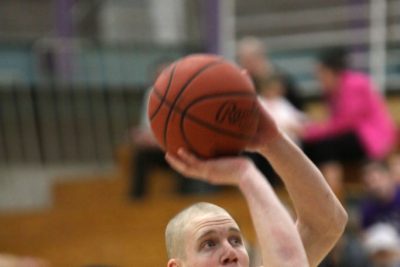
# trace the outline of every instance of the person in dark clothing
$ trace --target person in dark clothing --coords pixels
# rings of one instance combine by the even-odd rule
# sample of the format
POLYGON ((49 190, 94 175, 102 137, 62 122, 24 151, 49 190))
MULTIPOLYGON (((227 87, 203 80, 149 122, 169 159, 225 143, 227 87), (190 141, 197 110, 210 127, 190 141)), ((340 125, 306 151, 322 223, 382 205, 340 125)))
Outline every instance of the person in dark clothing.
MULTIPOLYGON (((141 116, 139 125, 132 130, 131 139, 134 147, 134 151, 132 159, 132 171, 133 169, 131 180, 130 197, 134 199, 139 199, 145 196, 147 190, 149 177, 152 171, 156 168, 168 169, 175 173, 178 186, 178 192, 182 194, 196 194, 214 192, 218 188, 203 182, 184 178, 181 174, 173 171, 166 162, 164 153, 159 146, 152 132, 147 114, 148 98, 152 88, 149 86, 143 98, 142 105, 141 116)), ((154 81, 166 66, 167 67, 173 60, 163 58, 155 63, 152 72, 153 76, 150 80, 154 81)))
POLYGON ((377 223, 387 223, 393 226, 400 235, 400 187, 392 176, 387 166, 380 162, 370 162, 363 167, 363 181, 368 193, 361 205, 361 225, 364 230, 377 223))

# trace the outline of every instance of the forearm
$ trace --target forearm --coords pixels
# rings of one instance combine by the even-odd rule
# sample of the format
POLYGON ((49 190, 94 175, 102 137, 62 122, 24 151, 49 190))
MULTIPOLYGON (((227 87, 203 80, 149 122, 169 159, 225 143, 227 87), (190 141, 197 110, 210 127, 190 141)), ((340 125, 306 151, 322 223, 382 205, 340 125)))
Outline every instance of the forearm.
POLYGON ((275 266, 279 267, 290 266, 308 266, 306 254, 298 232, 292 219, 275 194, 272 188, 261 174, 255 168, 251 168, 240 181, 239 186, 248 204, 253 222, 260 245, 263 261, 265 266, 275 266))
POLYGON ((259 150, 269 161, 283 181, 292 200, 297 216, 297 224, 311 264, 315 261, 319 261, 330 249, 340 236, 347 221, 347 215, 344 209, 328 185, 320 172, 317 168, 304 154, 298 147, 282 134, 278 134, 273 140, 269 140, 265 147, 259 150))

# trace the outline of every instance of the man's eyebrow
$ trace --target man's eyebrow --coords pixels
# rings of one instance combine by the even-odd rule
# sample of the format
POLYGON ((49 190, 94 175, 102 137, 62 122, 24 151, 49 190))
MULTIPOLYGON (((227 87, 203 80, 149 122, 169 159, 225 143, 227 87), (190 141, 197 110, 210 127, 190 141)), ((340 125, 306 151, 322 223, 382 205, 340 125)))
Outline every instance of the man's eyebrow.
MULTIPOLYGON (((215 234, 216 232, 216 231, 212 229, 207 231, 206 231, 200 235, 197 239, 198 240, 200 240, 209 235, 215 234)), ((235 227, 231 227, 227 230, 230 232, 233 232, 237 234, 241 235, 241 231, 237 228, 235 227)))
POLYGON ((207 231, 206 231, 200 235, 197 239, 198 240, 200 240, 209 235, 214 234, 217 232, 214 230, 209 230, 207 231))
POLYGON ((238 228, 234 227, 230 227, 229 230, 229 232, 234 232, 238 234, 241 234, 241 232, 238 228))

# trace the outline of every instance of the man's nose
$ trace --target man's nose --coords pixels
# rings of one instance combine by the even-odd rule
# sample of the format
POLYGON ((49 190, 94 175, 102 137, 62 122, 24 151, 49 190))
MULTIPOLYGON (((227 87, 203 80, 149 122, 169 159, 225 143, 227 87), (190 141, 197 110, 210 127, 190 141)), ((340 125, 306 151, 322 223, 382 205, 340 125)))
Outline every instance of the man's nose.
POLYGON ((228 244, 224 244, 223 250, 224 248, 224 250, 221 256, 221 262, 222 264, 226 264, 236 262, 238 262, 237 252, 235 248, 228 242, 225 242, 228 244))

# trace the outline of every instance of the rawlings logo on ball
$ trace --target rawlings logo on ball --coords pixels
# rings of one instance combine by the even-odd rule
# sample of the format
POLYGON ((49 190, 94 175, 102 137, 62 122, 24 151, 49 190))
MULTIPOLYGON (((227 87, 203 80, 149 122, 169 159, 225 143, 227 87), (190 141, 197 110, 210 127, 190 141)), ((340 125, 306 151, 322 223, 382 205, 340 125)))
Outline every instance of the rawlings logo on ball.
POLYGON ((240 108, 235 101, 225 101, 218 110, 215 118, 216 122, 220 124, 224 123, 225 121, 232 125, 237 125, 240 129, 244 129, 252 124, 252 120, 257 113, 257 110, 255 105, 252 106, 252 108, 240 108))

